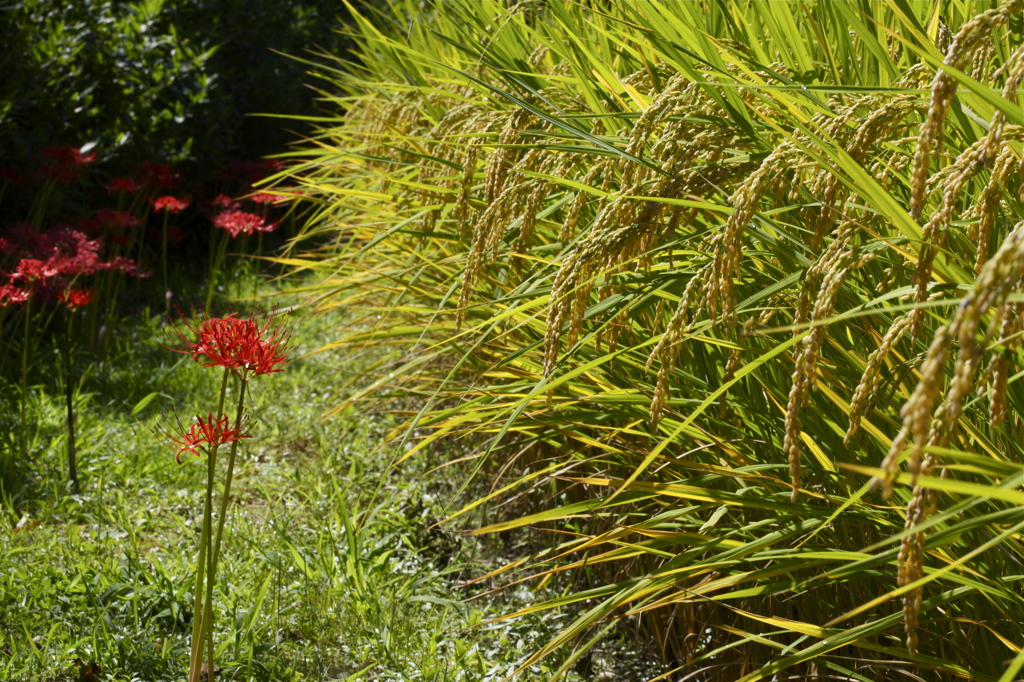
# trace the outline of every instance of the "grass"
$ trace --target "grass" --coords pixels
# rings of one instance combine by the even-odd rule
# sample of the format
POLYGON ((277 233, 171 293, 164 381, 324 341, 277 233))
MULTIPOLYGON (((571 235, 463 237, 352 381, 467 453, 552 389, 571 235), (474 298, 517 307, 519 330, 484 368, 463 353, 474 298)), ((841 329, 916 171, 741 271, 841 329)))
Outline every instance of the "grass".
MULTIPOLYGON (((425 461, 390 467, 401 451, 381 439, 394 426, 389 415, 350 411, 330 419, 323 418, 362 369, 332 352, 297 359, 282 373, 255 382, 252 391, 258 426, 240 454, 215 606, 220 680, 502 680, 560 627, 564 614, 540 614, 488 623, 504 612, 546 597, 548 590, 511 592, 466 602, 483 587, 460 587, 493 566, 498 547, 437 525, 456 486, 450 477, 428 473, 425 461)), ((21 682, 73 679, 104 680, 181 680, 187 668, 196 552, 201 518, 204 467, 187 454, 177 466, 173 450, 162 445, 153 427, 170 419, 172 408, 184 416, 203 407, 217 387, 213 373, 162 347, 167 341, 158 316, 142 312, 111 329, 107 359, 94 359, 78 390, 81 493, 72 495, 65 480, 62 402, 56 352, 44 347, 37 352, 30 409, 33 438, 28 461, 14 461, 10 442, 5 446, 0 534, 0 679, 21 682), (81 670, 95 662, 103 673, 90 678, 81 670)), ((299 354, 318 346, 341 314, 303 320, 297 338, 299 354)), ((604 655, 613 670, 639 665, 635 653, 604 655)), ((6 433, 16 433, 11 391, 5 391, 6 433)), ((252 294, 253 281, 241 277, 235 293, 252 294)))

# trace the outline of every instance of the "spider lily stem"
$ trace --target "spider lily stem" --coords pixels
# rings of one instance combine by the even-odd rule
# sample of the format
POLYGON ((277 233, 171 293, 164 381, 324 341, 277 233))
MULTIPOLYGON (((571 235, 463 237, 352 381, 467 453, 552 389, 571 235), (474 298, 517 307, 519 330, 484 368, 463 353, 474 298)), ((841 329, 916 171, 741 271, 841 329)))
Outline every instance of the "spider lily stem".
POLYGON ((21 384, 20 426, 21 434, 20 442, 21 456, 23 460, 27 457, 27 418, 26 409, 28 397, 27 389, 28 362, 32 297, 30 296, 26 301, 24 309, 25 314, 24 338, 22 351, 21 384))
POLYGON ((65 386, 67 409, 68 455, 68 468, 69 478, 73 491, 77 493, 79 486, 77 472, 75 433, 75 417, 73 405, 73 376, 71 338, 71 330, 73 318, 72 310, 66 310, 66 319, 64 345, 65 377, 65 386))
MULTIPOLYGON (((217 445, 209 448, 207 485, 203 518, 203 524, 197 568, 197 579, 194 599, 192 641, 188 682, 199 682, 204 651, 204 646, 209 640, 209 661, 208 670, 213 672, 212 621, 212 612, 213 560, 211 543, 212 529, 212 493, 214 485, 217 445)), ((225 369, 220 392, 218 407, 218 413, 222 413, 224 405, 230 370, 225 369)))

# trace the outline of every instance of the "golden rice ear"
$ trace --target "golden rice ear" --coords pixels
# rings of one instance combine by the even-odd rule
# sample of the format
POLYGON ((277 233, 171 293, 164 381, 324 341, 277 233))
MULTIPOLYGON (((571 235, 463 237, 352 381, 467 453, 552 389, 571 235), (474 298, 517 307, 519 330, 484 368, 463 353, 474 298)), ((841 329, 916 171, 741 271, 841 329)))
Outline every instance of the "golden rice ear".
MULTIPOLYGON (((909 433, 915 438, 907 461, 915 491, 907 509, 905 529, 914 528, 928 518, 937 504, 939 492, 916 485, 918 475, 930 475, 936 464, 935 456, 930 453, 921 458, 925 446, 944 446, 959 419, 964 398, 969 394, 982 351, 978 335, 983 316, 994 306, 999 306, 1001 319, 993 320, 991 327, 1006 324, 1011 314, 1004 302, 1010 293, 1019 288, 1024 268, 1024 223, 1017 223, 994 257, 988 261, 958 309, 953 321, 940 329, 933 340, 921 369, 921 380, 901 412, 904 419, 903 427, 881 468, 893 473, 909 433), (960 347, 945 401, 933 411, 933 406, 945 375, 945 358, 954 338, 960 347)), ((899 585, 904 586, 913 583, 923 575, 924 531, 906 535, 901 544, 899 560, 899 585)), ((919 587, 903 597, 908 649, 913 653, 918 645, 917 625, 923 591, 919 587)), ((891 478, 887 475, 883 484, 890 485, 891 478)))
POLYGON ((471 214, 470 201, 472 194, 474 177, 480 156, 481 148, 478 142, 468 144, 462 163, 462 173, 460 179, 456 201, 451 214, 457 223, 459 236, 464 238, 470 235, 469 223, 471 214))
POLYGON ((1005 356, 999 355, 992 359, 992 385, 989 404, 990 418, 990 423, 993 427, 1001 425, 1005 421, 1006 407, 1006 395, 1008 379, 1009 363, 1005 356))
POLYGON ((835 240, 821 260, 811 269, 824 272, 810 320, 811 327, 794 355, 794 365, 785 418, 785 432, 782 451, 786 454, 792 485, 792 501, 796 500, 800 486, 801 476, 801 457, 800 442, 802 434, 800 411, 815 383, 820 348, 827 335, 827 327, 825 323, 832 314, 838 296, 847 277, 852 270, 862 266, 872 255, 859 256, 854 250, 847 250, 856 232, 856 222, 849 222, 840 228, 841 239, 835 240))
POLYGON ((882 369, 892 349, 899 341, 910 327, 911 318, 908 314, 896 319, 886 332, 877 348, 869 354, 865 369, 851 399, 850 406, 848 428, 844 438, 844 443, 849 444, 860 429, 861 419, 871 408, 871 402, 876 395, 881 382, 882 369))
MULTIPOLYGON (((925 535, 923 531, 906 535, 902 538, 898 559, 898 587, 908 586, 918 580, 924 575, 924 557, 925 535)), ((927 520, 934 512, 940 495, 938 491, 917 486, 908 505, 904 529, 910 530, 927 520)), ((916 653, 919 641, 917 630, 924 589, 922 585, 904 594, 903 598, 904 626, 906 637, 906 645, 911 655, 916 653)), ((931 474, 935 464, 934 458, 930 455, 926 458, 923 468, 925 474, 931 474)), ((942 478, 946 476, 945 468, 942 472, 942 478)))
POLYGON ((788 142, 780 145, 762 162, 761 166, 742 183, 729 199, 734 209, 723 230, 713 236, 714 253, 710 268, 706 271, 702 294, 708 316, 715 321, 720 314, 726 323, 731 325, 735 319, 733 281, 741 259, 743 233, 756 211, 762 195, 776 174, 782 172, 800 156, 796 147, 788 142))
POLYGON ((990 424, 994 427, 1004 423, 1006 416, 1006 395, 1011 365, 1010 360, 1012 353, 1020 344, 1020 339, 1018 335, 1022 326, 1022 303, 1007 303, 1002 306, 999 337, 997 342, 1001 348, 997 350, 989 364, 989 372, 991 376, 991 384, 989 400, 990 424))
POLYGON ((658 373, 658 380, 650 409, 649 418, 652 428, 656 429, 663 415, 664 407, 669 396, 670 388, 668 378, 674 369, 684 333, 688 325, 692 300, 702 279, 700 272, 692 276, 683 292, 681 299, 661 338, 649 356, 645 368, 649 372, 656 358, 663 364, 658 373))
MULTIPOLYGON (((974 143, 958 156, 952 165, 943 171, 944 178, 942 199, 940 207, 931 217, 922 230, 922 247, 914 274, 915 290, 915 302, 922 303, 928 299, 928 288, 932 280, 932 270, 937 250, 945 245, 949 228, 958 207, 962 191, 967 182, 994 161, 997 150, 987 137, 974 143)), ((915 337, 920 329, 919 323, 915 328, 915 337)))
MULTIPOLYGON (((883 96, 873 93, 836 104, 836 116, 830 119, 816 120, 826 131, 830 137, 844 145, 848 154, 858 162, 863 162, 876 147, 878 141, 890 138, 893 132, 902 126, 906 117, 917 112, 919 107, 916 95, 883 96)), ((825 236, 832 232, 834 223, 842 217, 844 206, 851 198, 839 176, 830 167, 807 163, 808 177, 804 183, 808 194, 816 199, 819 206, 807 207, 801 211, 802 218, 811 226, 810 239, 807 243, 811 251, 818 251, 822 246, 825 236)), ((790 192, 792 197, 799 187, 795 182, 790 192)))
MULTIPOLYGON (((924 205, 926 184, 932 152, 941 146, 943 125, 957 87, 957 81, 944 70, 938 70, 933 81, 930 102, 926 120, 921 126, 911 179, 911 214, 916 218, 920 216, 924 205)), ((1012 15, 1024 9, 1024 4, 1019 0, 1004 0, 997 8, 981 13, 962 26, 951 42, 943 64, 962 70, 984 46, 991 32, 1005 24, 1012 15)))

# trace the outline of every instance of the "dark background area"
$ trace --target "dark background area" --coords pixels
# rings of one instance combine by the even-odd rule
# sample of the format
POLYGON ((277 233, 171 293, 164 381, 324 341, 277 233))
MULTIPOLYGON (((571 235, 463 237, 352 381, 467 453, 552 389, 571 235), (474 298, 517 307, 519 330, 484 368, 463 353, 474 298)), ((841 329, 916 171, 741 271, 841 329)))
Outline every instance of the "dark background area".
POLYGON ((281 151, 303 124, 249 114, 303 115, 315 112, 314 93, 307 85, 306 65, 279 53, 308 58, 310 50, 346 56, 350 43, 341 30, 349 14, 341 0, 145 0, 128 2, 112 0, 0 0, 0 166, 34 158, 44 145, 94 146, 105 167, 115 174, 147 160, 172 163, 194 177, 209 176, 232 158, 251 159, 281 151))

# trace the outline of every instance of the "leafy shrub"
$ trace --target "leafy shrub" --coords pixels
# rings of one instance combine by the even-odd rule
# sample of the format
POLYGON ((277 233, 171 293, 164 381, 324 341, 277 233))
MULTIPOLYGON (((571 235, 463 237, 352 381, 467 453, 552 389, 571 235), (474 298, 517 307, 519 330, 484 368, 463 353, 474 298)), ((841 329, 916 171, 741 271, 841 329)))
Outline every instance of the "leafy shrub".
POLYGON ((109 0, 75 0, 71 2, 23 0, 0 11, 0 65, 5 75, 0 85, 0 158, 26 158, 45 145, 94 143, 106 156, 116 151, 127 169, 146 159, 196 163, 196 168, 220 167, 229 156, 251 158, 277 150, 288 137, 277 120, 246 117, 254 113, 309 114, 314 93, 303 86, 305 66, 271 50, 297 54, 317 46, 334 50, 344 50, 345 39, 338 31, 338 5, 326 0, 258 1, 239 3, 228 0, 138 0, 132 3, 109 0))

